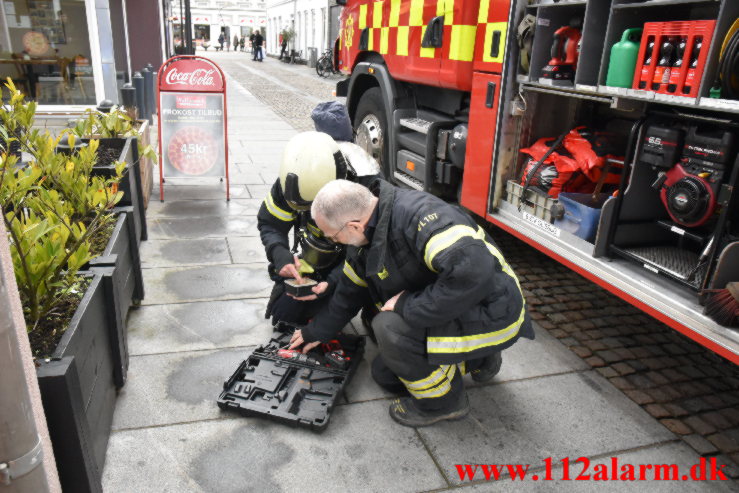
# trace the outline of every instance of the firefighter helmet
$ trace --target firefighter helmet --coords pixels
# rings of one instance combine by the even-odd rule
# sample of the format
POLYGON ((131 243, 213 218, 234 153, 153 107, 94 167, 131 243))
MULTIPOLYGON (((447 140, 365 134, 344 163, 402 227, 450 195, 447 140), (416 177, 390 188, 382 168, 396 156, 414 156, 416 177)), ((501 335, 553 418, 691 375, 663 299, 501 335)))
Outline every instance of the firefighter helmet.
POLYGON ((296 135, 288 141, 283 154, 279 177, 280 183, 285 199, 294 210, 308 210, 311 203, 322 186, 333 180, 347 178, 348 166, 345 158, 336 142, 328 134, 312 131, 308 131, 296 135))

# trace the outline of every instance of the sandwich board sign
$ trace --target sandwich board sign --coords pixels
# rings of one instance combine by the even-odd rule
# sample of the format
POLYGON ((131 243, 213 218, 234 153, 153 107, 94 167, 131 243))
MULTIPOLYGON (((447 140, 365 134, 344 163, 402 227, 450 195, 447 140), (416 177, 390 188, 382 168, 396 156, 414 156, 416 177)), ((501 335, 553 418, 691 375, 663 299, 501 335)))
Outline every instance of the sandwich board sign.
POLYGON ((159 93, 158 106, 158 121, 160 172, 160 201, 164 200, 164 182, 166 178, 226 177, 226 199, 230 200, 228 164, 226 86, 224 74, 216 64, 207 58, 191 55, 178 55, 167 60, 158 71, 157 81, 159 93))

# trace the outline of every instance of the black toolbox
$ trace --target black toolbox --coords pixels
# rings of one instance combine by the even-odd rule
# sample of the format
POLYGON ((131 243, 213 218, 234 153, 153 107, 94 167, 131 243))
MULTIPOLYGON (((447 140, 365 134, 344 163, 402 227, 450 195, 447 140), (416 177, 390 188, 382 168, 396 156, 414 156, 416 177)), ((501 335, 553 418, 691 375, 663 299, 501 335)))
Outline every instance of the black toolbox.
POLYGON ((363 337, 349 334, 341 334, 329 345, 320 345, 302 357, 288 359, 277 354, 285 354, 294 328, 279 323, 269 342, 256 348, 238 367, 231 377, 226 380, 218 400, 218 407, 227 410, 232 410, 247 416, 262 416, 296 427, 305 427, 315 431, 323 431, 329 423, 331 412, 338 397, 353 376, 363 355, 365 341, 363 337))

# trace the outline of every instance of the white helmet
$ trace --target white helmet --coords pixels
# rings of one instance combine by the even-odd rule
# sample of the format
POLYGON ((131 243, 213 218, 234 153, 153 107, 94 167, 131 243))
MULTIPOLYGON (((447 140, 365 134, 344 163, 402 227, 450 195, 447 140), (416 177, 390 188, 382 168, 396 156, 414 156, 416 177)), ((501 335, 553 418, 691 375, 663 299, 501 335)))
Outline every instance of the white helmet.
POLYGON ((294 210, 308 210, 311 203, 320 189, 327 183, 336 179, 346 179, 349 172, 349 168, 345 159, 337 144, 328 134, 312 131, 308 131, 296 135, 289 140, 284 151, 279 176, 280 183, 285 199, 294 210))

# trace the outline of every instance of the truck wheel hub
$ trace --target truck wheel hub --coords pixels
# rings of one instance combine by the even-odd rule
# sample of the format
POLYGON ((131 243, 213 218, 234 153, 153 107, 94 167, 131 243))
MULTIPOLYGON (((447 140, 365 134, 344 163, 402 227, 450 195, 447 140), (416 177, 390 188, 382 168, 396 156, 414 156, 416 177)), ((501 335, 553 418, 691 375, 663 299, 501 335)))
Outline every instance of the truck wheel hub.
POLYGON ((373 114, 367 114, 362 120, 356 131, 356 143, 372 156, 379 164, 382 160, 383 136, 379 119, 373 114))

